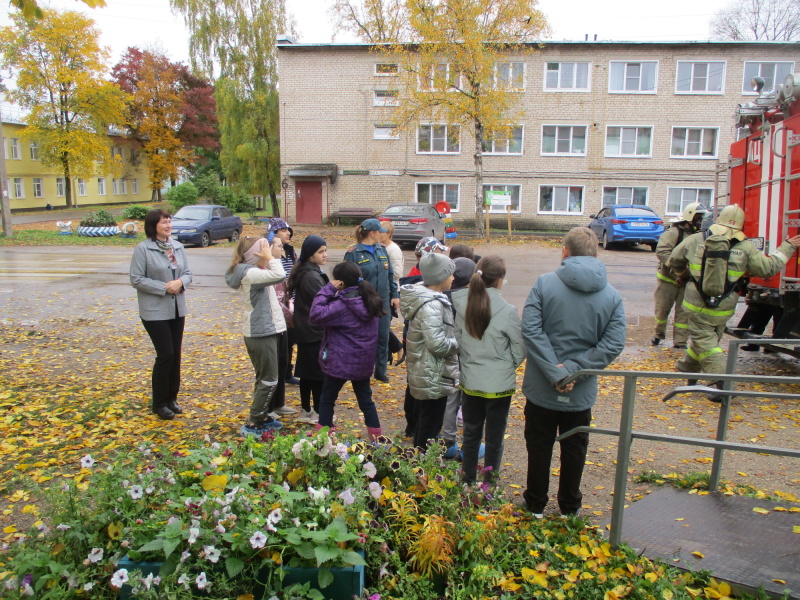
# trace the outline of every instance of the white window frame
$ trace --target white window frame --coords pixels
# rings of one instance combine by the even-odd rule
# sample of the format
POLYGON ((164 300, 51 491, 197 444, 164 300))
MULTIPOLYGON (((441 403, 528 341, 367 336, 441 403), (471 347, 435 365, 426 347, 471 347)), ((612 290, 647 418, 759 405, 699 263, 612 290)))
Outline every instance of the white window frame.
POLYGON ((107 191, 106 178, 102 177, 97 179, 98 187, 98 195, 101 196, 105 196, 107 195, 107 191))
POLYGON ((40 177, 35 177, 32 179, 33 193, 33 198, 43 198, 44 196, 43 183, 43 179, 40 177))
POLYGON ((30 142, 29 147, 30 159, 34 161, 40 161, 39 154, 39 149, 38 142, 30 142))
POLYGON ((612 185, 602 185, 601 192, 600 203, 602 207, 613 206, 619 204, 623 204, 640 205, 634 203, 633 200, 637 189, 645 191, 645 203, 641 206, 649 206, 650 196, 650 186, 644 186, 612 185), (611 189, 616 190, 615 195, 615 200, 614 204, 606 204, 605 199, 606 191, 611 189), (631 190, 631 200, 620 202, 619 193, 619 189, 631 190))
POLYGON ((127 195, 127 179, 123 178, 120 178, 120 195, 127 195))
MULTIPOLYGON (((447 186, 455 186, 456 192, 456 200, 455 204, 448 201, 451 206, 451 212, 456 213, 460 211, 460 184, 456 182, 427 181, 425 182, 417 182, 415 185, 415 203, 426 203, 418 199, 420 198, 419 190, 420 186, 443 186, 443 194, 442 199, 447 200, 447 186)), ((435 205, 436 201, 431 204, 435 205)))
POLYGON ((540 156, 553 156, 576 157, 585 157, 587 154, 589 126, 585 124, 543 124, 541 130, 541 135, 540 156), (546 152, 544 148, 545 138, 545 127, 556 127, 556 152, 546 152), (559 138, 559 128, 570 128, 570 152, 560 152, 557 150, 558 146, 558 140, 564 138, 559 138), (573 152, 574 128, 581 127, 584 129, 584 148, 583 152, 573 152))
POLYGON ((755 96, 759 93, 754 91, 750 84, 750 80, 756 76, 765 77, 761 74, 763 65, 768 64, 774 64, 775 68, 772 76, 775 80, 772 87, 765 83, 765 89, 768 90, 775 88, 782 83, 785 76, 779 80, 775 77, 778 65, 790 65, 788 73, 794 73, 795 69, 795 62, 791 61, 773 60, 754 60, 752 61, 744 61, 743 68, 742 95, 748 95, 755 96), (756 75, 751 75, 749 78, 747 74, 748 65, 759 65, 758 70, 756 75))
POLYGON ((515 129, 519 128, 521 133, 520 140, 520 150, 517 152, 513 152, 509 151, 510 145, 513 138, 513 134, 499 140, 492 139, 488 140, 485 139, 484 142, 491 142, 491 150, 488 151, 484 150, 483 154, 487 156, 523 156, 525 139, 524 125, 520 124, 511 126, 511 129, 515 129), (500 141, 506 142, 505 143, 506 150, 496 150, 496 144, 500 141))
POLYGON ((430 123, 423 124, 421 124, 417 127, 416 154, 452 155, 457 155, 461 153, 460 142, 460 126, 456 124, 430 123), (442 126, 446 128, 445 138, 445 148, 447 148, 447 141, 449 138, 449 133, 451 127, 459 127, 458 144, 458 150, 454 151, 449 151, 445 149, 444 151, 434 151, 433 148, 434 145, 433 128, 442 126), (421 150, 419 145, 420 141, 420 135, 422 127, 431 127, 431 150, 427 151, 421 150))
POLYGON ((400 138, 398 127, 392 124, 374 124, 373 133, 373 140, 399 140, 400 138))
POLYGON ((670 142, 670 159, 715 160, 718 158, 719 146, 719 134, 720 128, 712 126, 673 126, 671 131, 670 142), (714 131, 714 155, 691 154, 693 155, 686 154, 688 132, 698 130, 702 132, 700 144, 702 150, 704 139, 707 131, 714 131), (673 154, 673 142, 676 130, 680 129, 685 130, 684 143, 684 154, 673 154))
POLYGON ((21 160, 21 153, 20 138, 9 138, 10 142, 10 155, 11 159, 16 160, 21 160))
POLYGON ((24 199, 25 197, 24 181, 22 177, 13 177, 12 182, 14 193, 14 198, 19 199, 24 199))
POLYGON ((452 63, 436 63, 430 66, 429 76, 423 75, 423 70, 420 66, 418 79, 420 90, 427 92, 447 91, 451 91, 460 84, 460 73, 456 74, 456 78, 452 80, 452 63), (434 71, 444 65, 446 73, 445 78, 448 83, 447 88, 442 88, 434 87, 435 79, 434 71))
MULTIPOLYGON (((568 215, 572 216, 577 215, 583 215, 585 206, 585 185, 546 184, 541 184, 538 186, 537 201, 537 214, 548 215, 568 215), (541 208, 542 192, 543 188, 549 188, 553 188, 554 195, 556 188, 566 188, 568 195, 571 188, 579 188, 581 191, 581 206, 580 211, 562 211, 558 210, 544 211, 541 208)), ((567 206, 569 206, 568 196, 567 198, 567 206)))
POLYGON ((696 187, 668 186, 665 204, 665 215, 681 215, 686 205, 695 202, 701 202, 704 206, 709 207, 714 198, 714 187, 696 187), (680 190, 681 194, 680 206, 678 211, 674 211, 670 210, 670 194, 672 190, 680 190), (709 192, 707 201, 700 200, 699 196, 701 191, 705 191, 709 192), (688 191, 694 192, 694 197, 684 198, 684 194, 688 191))
MULTIPOLYGON (((676 60, 675 83, 675 94, 684 95, 723 95, 725 92, 725 88, 727 69, 727 61, 723 60, 676 60), (703 64, 707 65, 718 64, 722 64, 722 72, 719 90, 696 90, 692 89, 686 90, 679 90, 680 81, 679 77, 681 66, 686 64, 692 65, 691 72, 692 72, 690 84, 692 88, 695 77, 694 73, 695 65, 703 64)), ((708 87, 708 74, 706 77, 706 87, 708 87)))
POLYGON ((112 192, 114 196, 119 195, 119 182, 118 178, 112 178, 112 192))
POLYGON ((133 178, 131 179, 132 185, 132 192, 134 195, 138 195, 139 191, 138 178, 133 178))
POLYGON ((656 94, 658 90, 659 64, 659 60, 615 60, 609 61, 608 80, 608 93, 613 94, 656 94), (629 90, 625 89, 617 90, 612 89, 612 70, 614 64, 621 64, 625 65, 625 73, 622 81, 626 81, 628 77, 627 74, 628 65, 639 64, 639 65, 648 64, 653 64, 655 69, 654 74, 654 82, 652 90, 641 90, 641 71, 639 77, 640 84, 638 90, 629 90))
POLYGON ((123 152, 122 147, 117 146, 113 146, 111 150, 112 156, 113 157, 119 157, 120 161, 121 163, 123 159, 123 152))
POLYGON ((544 65, 543 86, 543 91, 548 92, 578 92, 587 93, 591 91, 592 62, 582 61, 545 61, 544 65), (562 85, 562 72, 561 65, 568 64, 574 65, 573 72, 572 83, 575 84, 577 80, 577 75, 578 65, 587 65, 587 82, 586 87, 566 87, 562 85), (559 69, 557 70, 558 76, 558 87, 548 87, 548 75, 551 71, 548 67, 552 64, 559 64, 559 69))
MULTIPOLYGON (((515 210, 512 204, 511 214, 521 214, 522 196, 522 185, 514 183, 489 183, 491 184, 483 183, 483 198, 485 199, 486 195, 486 191, 508 191, 508 188, 518 188, 517 198, 518 202, 518 206, 515 210), (506 188, 506 190, 499 190, 495 189, 487 190, 487 188, 506 188)), ((490 204, 489 213, 492 214, 507 214, 508 212, 505 207, 499 208, 491 208, 490 204)))
POLYGON ((393 107, 399 105, 399 90, 373 90, 373 106, 380 107, 393 107))
POLYGON ((651 125, 607 125, 604 140, 604 156, 611 158, 619 158, 642 159, 652 158, 654 135, 654 127, 651 125), (650 141, 649 152, 646 154, 625 154, 621 153, 622 141, 622 130, 620 133, 620 153, 614 154, 609 154, 607 148, 609 132, 610 128, 631 129, 636 129, 636 145, 638 145, 639 130, 650 129, 650 141))
POLYGON ((380 77, 395 77, 399 75, 399 63, 374 63, 374 75, 380 77), (382 66, 387 67, 391 66, 395 67, 393 71, 384 72, 380 72, 378 68, 382 66))
POLYGON ((495 62, 493 69, 493 85, 495 89, 501 89, 513 91, 523 91, 526 87, 527 64, 523 61, 508 60, 510 61, 505 61, 495 62), (507 85, 501 87, 498 74, 498 68, 502 65, 508 65, 512 75, 507 85), (518 65, 522 67, 521 81, 521 85, 517 86, 514 85, 513 74, 514 65, 518 65))
POLYGON ((56 177, 56 197, 65 197, 65 178, 61 177, 56 177))
POLYGON ((84 197, 87 196, 87 184, 86 179, 82 178, 77 178, 77 186, 78 196, 84 197))

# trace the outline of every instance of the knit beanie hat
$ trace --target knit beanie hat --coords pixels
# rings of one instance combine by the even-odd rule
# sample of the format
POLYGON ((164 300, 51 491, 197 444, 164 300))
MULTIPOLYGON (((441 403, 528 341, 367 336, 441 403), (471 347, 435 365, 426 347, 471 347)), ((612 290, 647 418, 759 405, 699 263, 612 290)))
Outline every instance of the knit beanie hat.
POLYGON ((327 246, 326 241, 321 237, 317 235, 308 235, 303 242, 298 260, 300 262, 305 262, 319 250, 323 246, 327 246))
POLYGON ((419 264, 419 268, 423 279, 423 283, 427 286, 439 284, 446 280, 455 270, 455 265, 451 259, 443 254, 435 253, 430 253, 422 256, 419 264))
POLYGON ((454 275, 453 288, 463 288, 468 286, 469 282, 477 267, 476 263, 471 259, 464 257, 459 257, 453 260, 455 266, 454 275))

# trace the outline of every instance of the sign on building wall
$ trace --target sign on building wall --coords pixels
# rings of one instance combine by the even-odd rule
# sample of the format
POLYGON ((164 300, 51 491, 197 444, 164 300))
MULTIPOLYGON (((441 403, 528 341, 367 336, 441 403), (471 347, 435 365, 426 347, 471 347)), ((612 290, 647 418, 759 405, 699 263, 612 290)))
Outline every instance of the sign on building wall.
POLYGON ((486 197, 485 203, 487 206, 498 207, 510 207, 512 203, 511 193, 503 191, 485 191, 486 197))

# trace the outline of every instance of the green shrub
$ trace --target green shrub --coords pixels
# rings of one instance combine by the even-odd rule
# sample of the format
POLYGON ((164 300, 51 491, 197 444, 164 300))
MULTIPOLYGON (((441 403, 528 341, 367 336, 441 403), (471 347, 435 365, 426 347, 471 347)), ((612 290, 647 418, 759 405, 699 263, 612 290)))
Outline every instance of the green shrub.
POLYGON ((123 219, 139 220, 143 220, 148 212, 152 209, 142 205, 132 205, 125 208, 122 214, 123 219))
POLYGON ((107 211, 102 209, 95 212, 91 212, 86 215, 84 219, 81 220, 79 225, 82 227, 111 227, 116 226, 116 218, 107 211))
POLYGON ((222 187, 219 179, 215 173, 210 172, 191 179, 197 189, 200 197, 205 198, 212 202, 216 203, 218 190, 222 187))
POLYGON ((185 206, 197 204, 199 196, 198 190, 194 184, 188 181, 170 189, 164 197, 170 205, 174 212, 185 206))

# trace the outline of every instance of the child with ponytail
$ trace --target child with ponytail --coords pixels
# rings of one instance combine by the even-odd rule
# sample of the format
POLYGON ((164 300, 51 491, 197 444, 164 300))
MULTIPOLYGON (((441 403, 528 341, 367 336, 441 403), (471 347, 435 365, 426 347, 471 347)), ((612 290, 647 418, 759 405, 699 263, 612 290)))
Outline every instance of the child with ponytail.
POLYGON ((318 427, 333 426, 334 407, 339 392, 346 382, 350 380, 371 439, 381 436, 381 427, 376 407, 372 399, 370 380, 375 364, 375 356, 378 339, 379 318, 385 314, 384 303, 371 284, 362 278, 361 268, 353 262, 343 262, 336 265, 332 272, 332 280, 321 289, 314 299, 309 316, 310 322, 324 328, 319 357, 319 363, 324 376, 320 401, 318 427))
POLYGON ((463 452, 462 475, 464 483, 472 484, 476 481, 479 450, 485 427, 484 481, 489 483, 497 479, 503 453, 503 442, 507 424, 511 398, 515 392, 517 367, 523 362, 526 353, 521 331, 521 321, 516 308, 504 300, 500 292, 506 273, 505 261, 500 256, 486 256, 479 261, 468 288, 454 292, 452 298, 455 309, 455 333, 460 349, 460 386, 464 393, 462 398, 463 428, 463 452))

